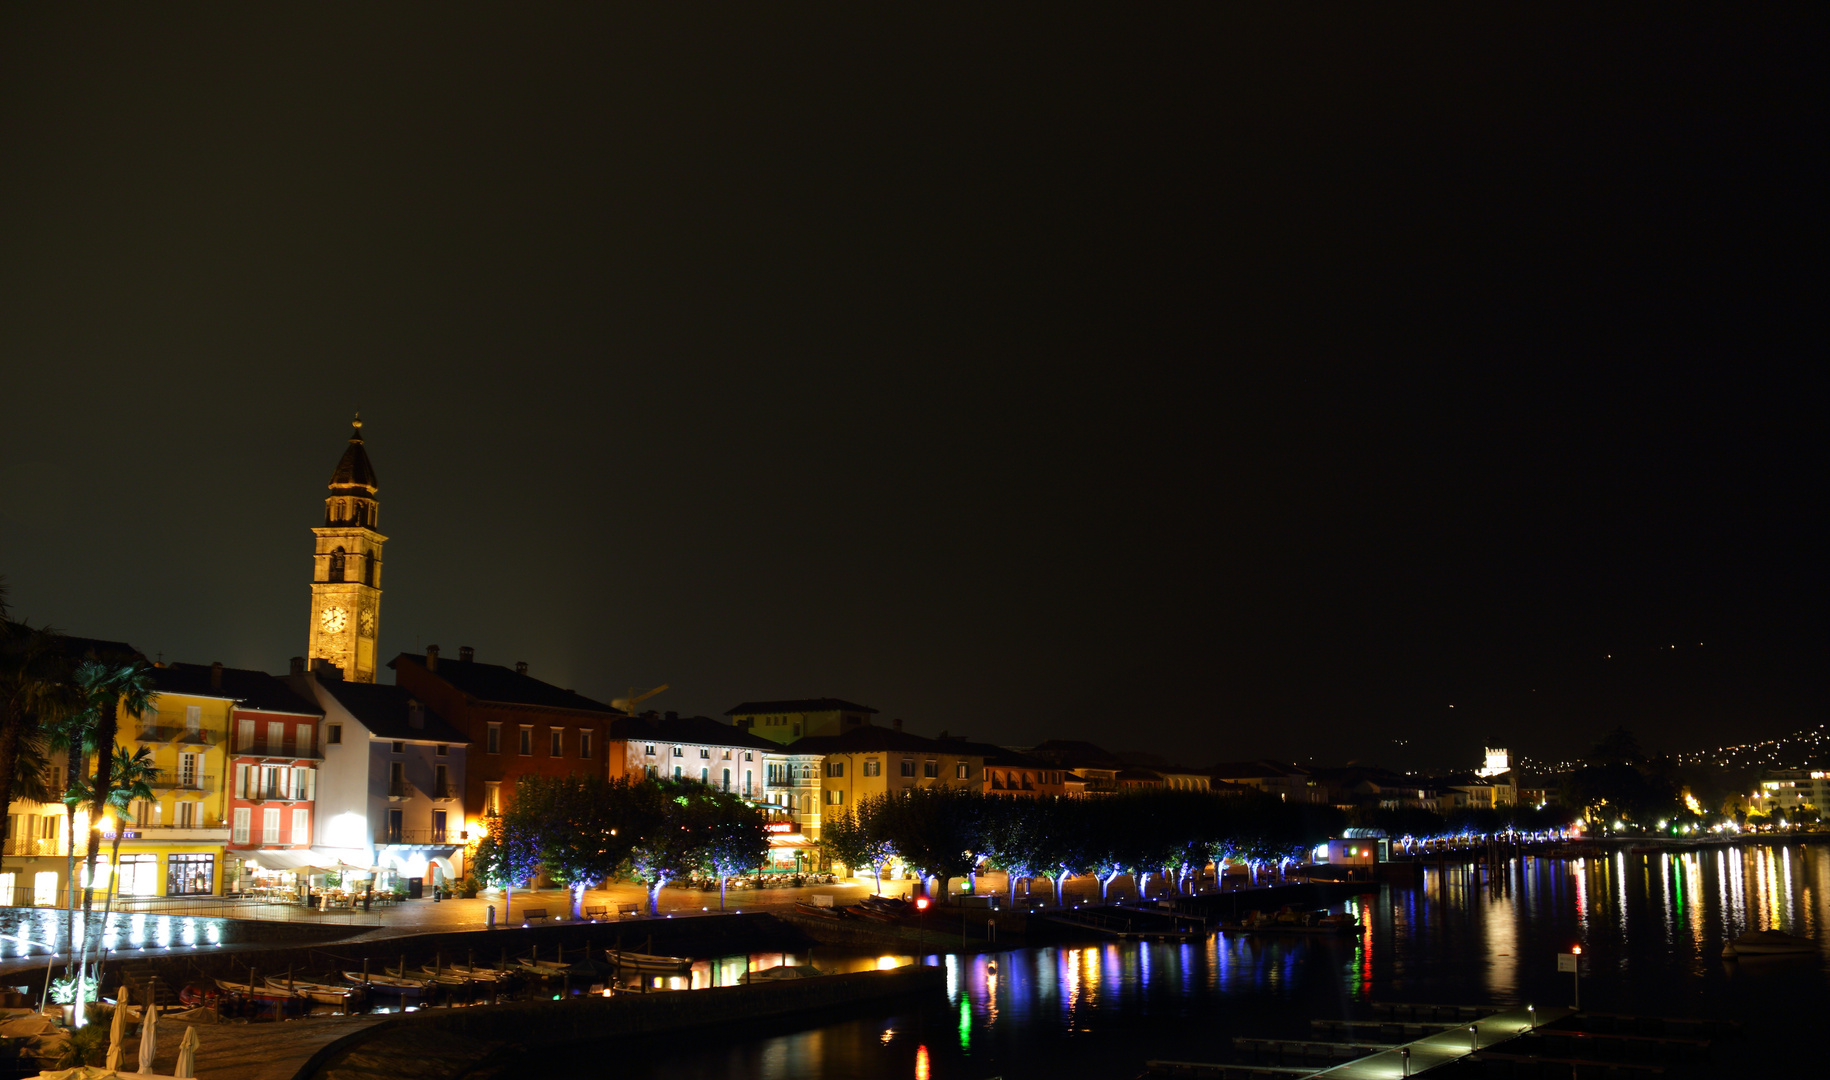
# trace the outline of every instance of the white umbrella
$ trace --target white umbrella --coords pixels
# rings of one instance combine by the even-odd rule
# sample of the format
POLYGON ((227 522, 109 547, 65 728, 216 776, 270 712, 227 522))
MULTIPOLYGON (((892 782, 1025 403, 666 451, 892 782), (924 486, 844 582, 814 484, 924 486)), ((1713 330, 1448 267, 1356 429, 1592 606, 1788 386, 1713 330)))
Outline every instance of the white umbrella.
POLYGON ((105 1060, 106 1068, 111 1071, 120 1071, 124 1052, 124 1040, 126 1035, 128 1004, 129 995, 127 985, 123 984, 118 993, 111 1026, 110 1041, 105 1060))
POLYGON ((186 1031, 180 1043, 173 1075, 179 1078, 195 1078, 195 1054, 200 1041, 195 1025, 186 1026, 186 1031))
POLYGON ((149 999, 143 1008, 144 1014, 138 1060, 139 1072, 151 1072, 154 1057, 156 1053, 156 1030, 158 1010, 155 1002, 149 999))

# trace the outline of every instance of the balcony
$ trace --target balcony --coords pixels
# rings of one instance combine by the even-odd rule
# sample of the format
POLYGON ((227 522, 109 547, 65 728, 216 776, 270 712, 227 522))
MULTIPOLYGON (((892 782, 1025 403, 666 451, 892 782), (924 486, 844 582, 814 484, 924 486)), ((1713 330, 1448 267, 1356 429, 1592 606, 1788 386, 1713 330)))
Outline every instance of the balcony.
POLYGON ((797 781, 793 778, 787 777, 769 776, 765 782, 765 786, 769 788, 791 788, 797 786, 797 781))
POLYGON ((451 783, 447 783, 441 786, 435 784, 428 794, 435 801, 459 801, 463 795, 457 785, 451 783))
POLYGON ((168 789, 202 791, 217 791, 217 777, 212 774, 193 773, 189 774, 171 770, 159 770, 149 781, 149 786, 158 789, 168 789))
POLYGON ((65 854, 60 839, 46 839, 31 837, 9 836, 6 843, 6 856, 13 857, 52 856, 65 854))
POLYGON ((242 756, 276 760, 303 760, 322 761, 324 756, 314 747, 301 748, 294 742, 275 743, 262 739, 257 739, 252 742, 236 747, 233 751, 234 756, 242 756))
POLYGON ((203 842, 210 843, 227 842, 230 837, 230 827, 221 821, 207 819, 202 822, 188 825, 178 824, 137 825, 129 828, 123 837, 124 843, 130 844, 136 841, 143 843, 203 842))
POLYGON ((241 797, 252 803, 275 802, 286 802, 305 801, 301 796, 290 792, 279 786, 262 787, 256 786, 250 789, 241 797))
POLYGON ((419 828, 390 829, 383 825, 376 831, 375 842, 379 845, 453 845, 465 842, 461 831, 455 829, 419 828))
POLYGON ((390 801, 403 801, 412 799, 418 794, 418 790, 412 783, 404 781, 391 781, 388 790, 388 797, 390 801))

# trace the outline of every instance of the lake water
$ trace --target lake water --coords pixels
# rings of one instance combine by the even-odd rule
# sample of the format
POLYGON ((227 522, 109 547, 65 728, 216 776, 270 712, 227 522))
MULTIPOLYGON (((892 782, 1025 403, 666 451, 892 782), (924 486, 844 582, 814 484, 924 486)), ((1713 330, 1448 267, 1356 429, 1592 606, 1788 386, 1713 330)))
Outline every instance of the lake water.
MULTIPOLYGON (((1147 1058, 1231 1061, 1233 1035, 1304 1036, 1311 1018, 1368 1019, 1371 1001, 1571 1005, 1572 976, 1556 972, 1556 954, 1583 944, 1582 1005, 1590 1011, 1738 1019, 1748 1028, 1746 1042, 1718 1043, 1708 1075, 1733 1075, 1768 1066, 1791 1067, 1793 1075, 1819 1075, 1826 1053, 1818 1036, 1830 1002, 1830 847, 1794 843, 1650 855, 1621 852, 1596 859, 1516 859, 1492 876, 1469 868, 1428 869, 1416 888, 1384 888, 1338 906, 1362 914, 1363 930, 1343 938, 1216 936, 1198 944, 1114 944, 903 958, 947 969, 947 999, 787 1030, 746 1027, 660 1039, 652 1048, 616 1047, 619 1074, 657 1078, 844 1078, 1136 1077, 1147 1058), (1815 955, 1723 961, 1721 946, 1746 929, 1783 929, 1821 942, 1815 955)), ((855 970, 889 961, 852 950, 816 950, 811 961, 823 970, 855 970)), ((602 1052, 579 1057, 602 1064, 602 1052)))

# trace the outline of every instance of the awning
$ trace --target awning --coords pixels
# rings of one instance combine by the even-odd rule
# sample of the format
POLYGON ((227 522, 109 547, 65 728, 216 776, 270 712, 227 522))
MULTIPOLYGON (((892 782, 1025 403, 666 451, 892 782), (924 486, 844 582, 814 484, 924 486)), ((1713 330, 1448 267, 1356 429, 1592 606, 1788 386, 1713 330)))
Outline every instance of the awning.
POLYGON ((334 868, 342 872, 376 873, 380 868, 369 864, 368 854, 365 850, 352 848, 339 849, 314 847, 310 850, 313 858, 324 861, 315 864, 334 868))
POLYGON ((252 863, 263 869, 299 871, 304 870, 322 872, 335 869, 337 863, 333 860, 327 860, 310 851, 299 851, 257 850, 244 855, 244 863, 252 863))
POLYGON ((788 848, 812 848, 818 846, 818 842, 807 837, 803 834, 770 834, 769 839, 769 846, 773 848, 777 847, 788 848))

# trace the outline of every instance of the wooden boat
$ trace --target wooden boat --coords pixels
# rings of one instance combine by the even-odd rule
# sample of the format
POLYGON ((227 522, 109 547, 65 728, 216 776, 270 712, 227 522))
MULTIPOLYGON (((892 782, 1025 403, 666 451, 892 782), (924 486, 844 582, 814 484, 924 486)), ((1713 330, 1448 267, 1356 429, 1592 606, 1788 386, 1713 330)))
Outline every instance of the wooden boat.
POLYGON ((797 913, 813 917, 835 920, 845 917, 848 909, 826 906, 820 906, 803 901, 794 903, 797 913))
POLYGON ((511 963, 522 972, 542 977, 556 977, 567 973, 571 968, 571 964, 554 961, 546 961, 526 959, 519 959, 511 963))
POLYGON ((268 976, 264 981, 269 988, 276 990, 289 990, 315 1002, 337 1005, 346 1005, 351 999, 360 995, 361 987, 294 979, 290 980, 283 976, 268 976))
POLYGON ((371 993, 405 998, 425 996, 430 980, 417 980, 382 974, 378 975, 372 974, 365 977, 362 972, 344 971, 342 976, 354 986, 366 986, 371 993))
POLYGON ((1272 917, 1256 912, 1249 913, 1241 922, 1220 924, 1219 929, 1224 932, 1241 933, 1281 933, 1336 934, 1349 932, 1359 928, 1352 916, 1344 914, 1331 914, 1325 911, 1293 912, 1286 908, 1272 917))
POLYGON ((230 981, 218 978, 213 980, 219 989, 225 992, 261 1001, 279 1001, 300 998, 300 993, 282 988, 276 989, 269 986, 254 987, 247 983, 230 981))
POLYGON ((395 968, 384 968, 384 972, 391 977, 418 980, 422 980, 426 983, 447 986, 463 986, 471 981, 462 976, 453 974, 447 969, 442 973, 435 973, 431 966, 426 966, 422 974, 411 969, 395 968))
POLYGON ((617 966, 619 970, 652 973, 682 973, 691 969, 692 960, 685 958, 612 950, 609 954, 611 962, 617 966))
POLYGON ((1724 947, 1722 954, 1725 959, 1733 959, 1740 956, 1784 955, 1817 953, 1819 947, 1815 941, 1776 930, 1758 930, 1745 932, 1724 947))
POLYGON ((461 979, 476 982, 502 982, 514 977, 515 973, 491 967, 472 967, 461 965, 446 965, 442 969, 434 965, 422 965, 420 970, 428 974, 440 974, 457 977, 461 979))

